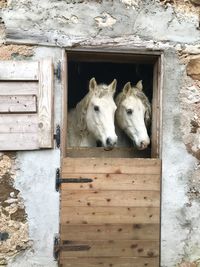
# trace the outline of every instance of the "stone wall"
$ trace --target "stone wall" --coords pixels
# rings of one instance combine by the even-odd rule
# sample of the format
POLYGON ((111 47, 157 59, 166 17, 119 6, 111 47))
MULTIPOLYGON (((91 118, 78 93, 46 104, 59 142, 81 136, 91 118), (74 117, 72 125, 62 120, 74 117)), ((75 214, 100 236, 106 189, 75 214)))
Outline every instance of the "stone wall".
MULTIPOLYGON (((165 58, 164 67, 163 105, 163 145, 162 206, 161 267, 200 267, 200 233, 199 229, 200 215, 200 122, 200 45, 199 16, 200 8, 191 4, 189 0, 129 0, 107 1, 84 0, 78 1, 50 0, 11 0, 7 2, 3 0, 0 4, 2 20, 0 26, 0 59, 33 60, 52 55, 55 68, 61 57, 61 47, 108 47, 133 49, 134 48, 163 49, 165 58)), ((47 267, 56 266, 53 256, 53 237, 58 231, 59 209, 59 196, 54 187, 55 168, 59 166, 60 153, 57 149, 31 152, 1 153, 0 158, 0 264, 16 267, 42 266, 47 267)), ((61 115, 61 85, 55 76, 55 124, 60 123, 61 115)))

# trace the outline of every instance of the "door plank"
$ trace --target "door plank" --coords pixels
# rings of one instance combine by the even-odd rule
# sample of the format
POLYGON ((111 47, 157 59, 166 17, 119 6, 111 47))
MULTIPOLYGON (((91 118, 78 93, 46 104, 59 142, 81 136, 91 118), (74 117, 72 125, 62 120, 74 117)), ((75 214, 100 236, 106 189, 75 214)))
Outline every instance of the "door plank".
POLYGON ((61 224, 60 233, 63 240, 75 240, 73 241, 80 240, 105 240, 109 239, 118 240, 158 240, 159 238, 160 225, 158 224, 106 224, 100 223, 102 224, 91 225, 83 224, 73 225, 65 224, 61 224))
POLYGON ((62 162, 62 170, 61 174, 63 178, 69 173, 113 173, 120 174, 124 173, 139 174, 160 174, 160 159, 141 159, 119 158, 115 158, 114 160, 111 158, 64 158, 62 162))
POLYGON ((148 190, 159 191, 160 189, 160 175, 158 174, 155 175, 149 174, 100 174, 96 173, 92 174, 88 173, 85 174, 81 173, 68 173, 63 177, 66 178, 87 178, 92 179, 92 182, 88 183, 62 183, 61 186, 61 193, 63 189, 64 191, 68 190, 148 190))
POLYGON ((86 191, 66 191, 62 190, 61 197, 62 197, 62 201, 61 205, 63 209, 68 206, 90 206, 97 207, 101 206, 130 207, 160 207, 160 192, 156 191, 102 191, 96 190, 86 191))
POLYGON ((74 224, 88 224, 111 223, 159 223, 159 208, 155 208, 133 207, 135 208, 129 207, 74 207, 65 207, 61 209, 61 223, 74 224))
POLYGON ((60 258, 61 267, 159 267, 159 259, 158 257, 154 258, 136 257, 95 257, 91 258, 85 257, 73 258, 69 257, 67 258, 63 258, 62 252, 61 254, 61 260, 60 258))
POLYGON ((100 240, 94 241, 89 240, 87 241, 80 241, 62 240, 61 248, 62 248, 62 258, 69 257, 106 257, 119 255, 117 256, 122 257, 157 257, 159 254, 159 241, 147 240, 108 240, 98 241, 100 240))

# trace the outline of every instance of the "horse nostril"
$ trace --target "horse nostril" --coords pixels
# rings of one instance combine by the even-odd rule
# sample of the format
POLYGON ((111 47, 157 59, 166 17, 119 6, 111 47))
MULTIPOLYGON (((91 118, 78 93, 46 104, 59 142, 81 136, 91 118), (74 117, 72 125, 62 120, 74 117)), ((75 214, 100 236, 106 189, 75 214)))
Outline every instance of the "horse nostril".
POLYGON ((112 146, 112 142, 111 138, 107 138, 106 141, 106 145, 110 146, 111 144, 112 146))
POLYGON ((99 140, 96 141, 96 146, 98 147, 102 147, 102 142, 99 140))
POLYGON ((143 149, 147 147, 145 146, 147 146, 145 142, 142 141, 140 144, 140 147, 143 149))

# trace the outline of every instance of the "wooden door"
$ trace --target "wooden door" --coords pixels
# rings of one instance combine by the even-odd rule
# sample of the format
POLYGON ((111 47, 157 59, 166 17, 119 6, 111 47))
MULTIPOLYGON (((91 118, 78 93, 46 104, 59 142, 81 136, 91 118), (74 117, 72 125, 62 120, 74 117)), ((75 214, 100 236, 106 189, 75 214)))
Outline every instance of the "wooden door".
POLYGON ((64 158, 62 164, 61 177, 64 181, 61 186, 60 221, 60 241, 59 266, 67 267, 159 267, 160 227, 160 187, 161 163, 159 159, 138 159, 116 158, 64 158))

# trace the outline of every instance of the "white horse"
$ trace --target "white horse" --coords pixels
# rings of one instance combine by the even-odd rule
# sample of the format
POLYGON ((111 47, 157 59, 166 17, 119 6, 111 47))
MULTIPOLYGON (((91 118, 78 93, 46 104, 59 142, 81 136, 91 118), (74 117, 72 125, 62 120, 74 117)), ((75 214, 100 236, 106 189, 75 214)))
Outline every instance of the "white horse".
MULTIPOLYGON (((117 106, 116 115, 116 120, 119 127, 133 142, 136 145, 137 149, 142 150, 146 148, 150 143, 150 139, 147 132, 147 128, 150 124, 151 116, 151 108, 150 103, 148 99, 142 91, 143 90, 142 81, 139 81, 135 87, 131 87, 130 82, 126 83, 121 93, 120 92, 115 101, 117 106)), ((118 146, 127 146, 124 142, 123 134, 117 132, 119 138, 118 146)))
POLYGON ((92 78, 89 83, 89 91, 85 97, 76 105, 76 108, 71 110, 68 114, 68 146, 71 147, 75 146, 78 147, 86 147, 101 146, 110 148, 114 146, 117 141, 117 137, 115 131, 114 119, 114 115, 116 110, 116 105, 113 98, 116 88, 117 81, 114 79, 110 85, 102 84, 97 85, 95 78, 92 78))

